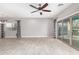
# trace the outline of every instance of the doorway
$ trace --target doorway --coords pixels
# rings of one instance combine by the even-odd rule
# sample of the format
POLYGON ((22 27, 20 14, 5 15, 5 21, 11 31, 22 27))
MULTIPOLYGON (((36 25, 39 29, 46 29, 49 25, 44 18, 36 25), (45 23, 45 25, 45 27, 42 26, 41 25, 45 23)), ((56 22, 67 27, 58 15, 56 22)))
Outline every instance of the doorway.
POLYGON ((20 27, 21 29, 20 25, 20 21, 18 20, 19 21, 15 20, 0 20, 0 37, 1 39, 8 38, 21 38, 21 30, 20 27))

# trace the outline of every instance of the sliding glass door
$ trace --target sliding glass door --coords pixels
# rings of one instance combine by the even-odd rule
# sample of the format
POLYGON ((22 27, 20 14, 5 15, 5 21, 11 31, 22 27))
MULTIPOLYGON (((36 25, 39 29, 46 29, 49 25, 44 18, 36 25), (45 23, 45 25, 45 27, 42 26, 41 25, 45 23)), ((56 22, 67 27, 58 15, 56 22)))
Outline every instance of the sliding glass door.
POLYGON ((76 15, 72 17, 72 23, 73 21, 72 26, 72 30, 73 42, 72 46, 75 48, 79 50, 79 15, 76 15))
POLYGON ((70 31, 71 33, 70 28, 71 24, 70 23, 70 19, 68 18, 66 19, 65 19, 61 21, 58 22, 58 38, 62 40, 64 42, 68 44, 70 44, 70 31))
POLYGON ((58 38, 61 39, 62 39, 62 21, 59 21, 57 26, 58 28, 58 38))
POLYGON ((70 19, 65 19, 64 18, 62 27, 63 31, 62 30, 63 41, 66 42, 68 45, 69 43, 69 28, 70 24, 68 23, 70 23, 70 19))
POLYGON ((66 19, 61 20, 63 21, 58 21, 58 38, 60 39, 61 38, 63 42, 67 42, 65 43, 69 44, 76 49, 79 50, 79 14, 76 14, 66 19))

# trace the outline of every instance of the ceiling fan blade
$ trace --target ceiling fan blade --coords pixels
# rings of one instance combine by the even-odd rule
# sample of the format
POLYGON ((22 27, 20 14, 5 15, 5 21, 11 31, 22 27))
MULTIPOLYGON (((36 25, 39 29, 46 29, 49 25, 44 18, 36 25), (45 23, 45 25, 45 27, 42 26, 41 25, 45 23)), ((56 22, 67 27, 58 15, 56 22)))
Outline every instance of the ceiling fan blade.
POLYGON ((45 3, 40 9, 42 10, 43 9, 48 6, 48 3, 45 3))
POLYGON ((51 12, 51 10, 41 10, 47 12, 51 12))
POLYGON ((30 12, 33 13, 38 11, 40 10, 35 10, 37 11, 30 12))
POLYGON ((36 9, 38 9, 38 8, 32 5, 28 5, 36 9))

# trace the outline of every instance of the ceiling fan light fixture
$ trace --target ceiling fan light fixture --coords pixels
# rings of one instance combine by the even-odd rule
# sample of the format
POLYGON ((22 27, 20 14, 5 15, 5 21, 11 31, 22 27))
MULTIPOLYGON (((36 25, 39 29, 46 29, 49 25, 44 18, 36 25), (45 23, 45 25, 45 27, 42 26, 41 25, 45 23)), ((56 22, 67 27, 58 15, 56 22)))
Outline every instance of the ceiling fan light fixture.
POLYGON ((42 12, 40 12, 40 15, 42 15, 42 12))
POLYGON ((41 6, 41 4, 38 5, 41 6))
POLYGON ((65 4, 61 3, 59 4, 57 5, 59 6, 63 6, 65 4))

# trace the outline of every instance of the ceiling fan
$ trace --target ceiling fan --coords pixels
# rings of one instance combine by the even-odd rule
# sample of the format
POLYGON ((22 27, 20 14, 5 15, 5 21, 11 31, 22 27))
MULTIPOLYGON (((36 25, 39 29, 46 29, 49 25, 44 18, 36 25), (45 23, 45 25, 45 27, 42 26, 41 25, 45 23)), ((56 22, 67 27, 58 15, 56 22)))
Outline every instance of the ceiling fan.
MULTIPOLYGON (((30 6, 38 10, 32 12, 30 13, 34 13, 39 11, 50 12, 52 11, 50 10, 45 10, 44 7, 45 9, 48 5, 48 3, 45 3, 45 4, 41 6, 41 4, 39 4, 39 7, 37 7, 33 5, 28 5, 30 6)), ((42 15, 42 12, 40 12, 40 15, 42 15)))

